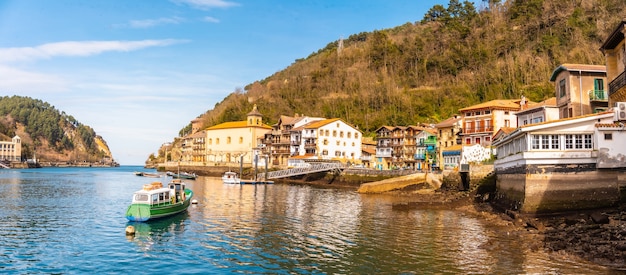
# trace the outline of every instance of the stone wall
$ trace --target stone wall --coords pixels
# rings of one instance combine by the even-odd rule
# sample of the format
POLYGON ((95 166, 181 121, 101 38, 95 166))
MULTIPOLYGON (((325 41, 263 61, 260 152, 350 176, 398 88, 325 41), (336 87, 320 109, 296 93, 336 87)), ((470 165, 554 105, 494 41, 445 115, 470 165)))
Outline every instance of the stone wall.
POLYGON ((624 201, 626 190, 626 172, 617 170, 593 170, 583 169, 573 172, 538 172, 542 171, 551 171, 555 169, 538 169, 538 167, 528 167, 517 170, 524 171, 535 171, 531 173, 502 173, 498 170, 496 182, 497 194, 495 203, 503 208, 529 214, 555 213, 589 209, 612 207, 624 201))

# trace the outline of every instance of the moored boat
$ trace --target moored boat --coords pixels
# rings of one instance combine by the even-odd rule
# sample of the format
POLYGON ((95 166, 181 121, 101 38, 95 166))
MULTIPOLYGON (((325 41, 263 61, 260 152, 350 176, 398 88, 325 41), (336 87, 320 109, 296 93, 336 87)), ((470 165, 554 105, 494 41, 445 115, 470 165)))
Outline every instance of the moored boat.
POLYGON ((141 190, 135 192, 131 203, 126 212, 126 218, 130 221, 137 221, 141 222, 164 217, 176 214, 185 211, 188 207, 193 196, 193 191, 189 189, 185 188, 185 183, 178 179, 174 179, 165 188, 161 182, 154 182, 150 184, 145 184, 141 190))
POLYGON ((137 176, 149 177, 154 178, 160 178, 161 176, 160 174, 156 173, 139 172, 138 173, 137 171, 133 173, 137 176))
POLYGON ((167 172, 167 175, 172 177, 176 179, 188 179, 195 180, 197 177, 198 176, 194 173, 189 173, 185 172, 179 173, 167 172))
POLYGON ((222 179, 223 183, 228 184, 240 184, 240 179, 237 174, 237 173, 229 171, 223 174, 222 179))

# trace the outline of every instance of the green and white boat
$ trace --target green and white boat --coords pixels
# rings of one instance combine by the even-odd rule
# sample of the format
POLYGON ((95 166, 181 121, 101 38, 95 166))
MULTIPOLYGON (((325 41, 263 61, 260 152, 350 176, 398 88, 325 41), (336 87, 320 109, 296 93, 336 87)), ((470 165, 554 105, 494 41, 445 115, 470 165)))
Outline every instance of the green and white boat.
POLYGON ((126 212, 126 218, 130 221, 136 221, 141 222, 173 215, 185 211, 190 204, 193 194, 192 190, 185 188, 185 183, 178 179, 174 179, 165 188, 161 182, 154 182, 150 184, 145 184, 142 190, 136 191, 133 196, 132 202, 126 212))

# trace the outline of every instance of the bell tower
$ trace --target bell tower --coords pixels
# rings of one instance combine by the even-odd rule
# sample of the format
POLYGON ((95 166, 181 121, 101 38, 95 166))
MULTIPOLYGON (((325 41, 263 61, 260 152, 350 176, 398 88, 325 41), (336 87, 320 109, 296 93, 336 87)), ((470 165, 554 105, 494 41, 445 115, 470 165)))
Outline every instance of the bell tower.
POLYGON ((247 114, 247 126, 261 126, 262 124, 262 114, 258 111, 257 106, 255 103, 253 109, 250 113, 247 114))

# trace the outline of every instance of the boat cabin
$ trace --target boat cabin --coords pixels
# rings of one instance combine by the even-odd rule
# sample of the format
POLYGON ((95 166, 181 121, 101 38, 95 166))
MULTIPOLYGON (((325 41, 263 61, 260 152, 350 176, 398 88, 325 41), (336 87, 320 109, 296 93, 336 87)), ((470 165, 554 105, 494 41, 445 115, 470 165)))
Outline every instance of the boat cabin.
POLYGON ((144 184, 143 189, 134 193, 133 199, 133 203, 140 203, 154 205, 158 205, 168 203, 175 204, 173 203, 183 202, 185 199, 185 192, 184 194, 185 185, 182 181, 178 180, 174 180, 168 184, 168 187, 163 187, 162 182, 154 182, 150 184, 144 184))

